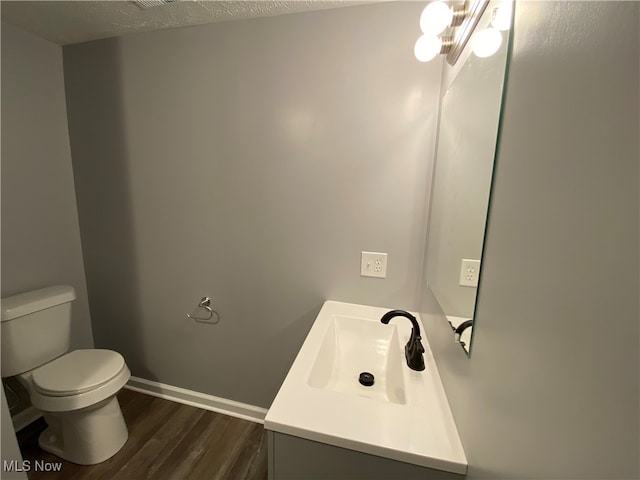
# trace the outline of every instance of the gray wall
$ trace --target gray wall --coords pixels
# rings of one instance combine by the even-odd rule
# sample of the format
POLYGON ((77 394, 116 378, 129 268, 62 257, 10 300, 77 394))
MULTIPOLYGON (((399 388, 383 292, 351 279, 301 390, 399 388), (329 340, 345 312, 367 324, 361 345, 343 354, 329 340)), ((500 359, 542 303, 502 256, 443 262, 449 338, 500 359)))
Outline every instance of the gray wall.
MULTIPOLYGON (((73 348, 91 348, 93 344, 79 230, 67 125, 61 47, 3 23, 1 27, 1 134, 2 138, 1 151, 1 297, 56 284, 69 284, 75 286, 78 299, 73 303, 71 341, 73 348)), ((3 388, 2 393, 2 460, 21 460, 3 388)), ((2 472, 2 478, 26 478, 26 474, 2 472)), ((15 389, 23 395, 26 404, 27 392, 15 389)))
POLYGON ((362 6, 134 35, 64 47, 64 62, 72 148, 82 235, 96 345, 120 350, 137 376, 268 408, 324 300, 328 299, 402 308, 418 307, 426 215, 427 184, 432 156, 441 71, 441 63, 420 64, 412 55, 422 3, 408 2, 362 6), (362 249, 389 253, 388 277, 384 280, 359 277, 362 249), (218 325, 199 324, 185 318, 204 294, 210 296, 222 319, 218 325))
POLYGON ((639 75, 639 4, 635 2, 518 2, 516 7, 515 40, 507 88, 502 137, 500 142, 471 355, 469 361, 453 342, 451 333, 428 290, 422 297, 425 324, 470 464, 468 478, 638 478, 639 378, 638 239, 639 221, 639 75))
POLYGON ((2 278, 1 293, 3 297, 26 291, 57 284, 69 284, 75 287, 78 299, 73 303, 71 343, 73 348, 87 348, 93 345, 73 178, 67 123, 61 47, 19 29, 3 23, 1 45, 2 77, 1 103, 2 164, 1 187, 1 272, 2 278))

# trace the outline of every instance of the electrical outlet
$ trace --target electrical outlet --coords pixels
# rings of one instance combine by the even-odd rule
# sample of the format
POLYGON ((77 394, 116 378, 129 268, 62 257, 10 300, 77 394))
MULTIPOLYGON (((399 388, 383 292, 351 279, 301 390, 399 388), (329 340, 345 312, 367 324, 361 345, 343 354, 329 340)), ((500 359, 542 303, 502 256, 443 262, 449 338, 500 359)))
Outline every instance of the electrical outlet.
POLYGON ((362 251, 361 254, 361 276, 375 277, 380 278, 386 278, 387 266, 387 253, 369 252, 362 251))
POLYGON ((461 262, 459 285, 462 286, 477 287, 480 268, 480 260, 466 259, 462 259, 461 262))

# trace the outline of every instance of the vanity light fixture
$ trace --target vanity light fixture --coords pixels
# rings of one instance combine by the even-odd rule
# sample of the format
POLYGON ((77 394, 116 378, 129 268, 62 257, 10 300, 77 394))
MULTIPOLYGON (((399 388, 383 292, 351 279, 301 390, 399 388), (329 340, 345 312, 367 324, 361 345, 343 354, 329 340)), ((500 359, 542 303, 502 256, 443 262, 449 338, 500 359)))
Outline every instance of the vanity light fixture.
POLYGON ((511 25, 513 10, 513 0, 504 0, 499 6, 493 9, 492 15, 491 26, 496 29, 500 31, 505 31, 511 29, 511 25))
POLYGON ((418 38, 414 47, 414 53, 417 59, 422 62, 426 62, 431 60, 439 54, 448 52, 452 44, 452 37, 439 37, 435 35, 427 35, 425 34, 418 38))
POLYGON ((502 41, 502 35, 500 31, 493 27, 489 27, 484 30, 477 33, 473 39, 472 44, 472 50, 475 55, 481 58, 485 58, 490 56, 497 52, 501 45, 502 41))
POLYGON ((489 27, 482 31, 476 34, 472 41, 472 49, 475 55, 482 58, 489 57, 498 51, 502 43, 502 32, 507 30, 511 27, 512 7, 512 1, 504 1, 500 6, 493 9, 492 14, 492 19, 489 27))
POLYGON ((465 15, 465 5, 458 5, 451 8, 445 1, 433 1, 424 8, 420 18, 420 27, 423 33, 427 35, 437 35, 442 33, 447 27, 456 27, 460 25, 464 19, 465 15))
POLYGON ((457 5, 450 7, 446 2, 438 0, 428 4, 423 11, 420 18, 420 27, 423 33, 414 46, 414 53, 417 59, 422 62, 430 61, 439 54, 445 54, 449 64, 454 65, 480 19, 490 0, 466 0, 463 5, 457 5), (449 34, 437 36, 449 29, 449 34))

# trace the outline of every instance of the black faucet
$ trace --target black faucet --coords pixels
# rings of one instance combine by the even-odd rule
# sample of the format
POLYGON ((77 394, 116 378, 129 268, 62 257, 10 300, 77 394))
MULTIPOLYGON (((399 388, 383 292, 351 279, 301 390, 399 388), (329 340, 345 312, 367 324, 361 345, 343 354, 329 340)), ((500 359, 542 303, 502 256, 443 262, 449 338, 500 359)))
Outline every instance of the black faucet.
POLYGON ((409 368, 417 371, 421 371, 425 369, 424 359, 422 354, 425 350, 421 342, 420 329, 416 318, 409 313, 403 310, 392 310, 383 315, 381 322, 387 325, 393 317, 402 316, 410 320, 412 324, 412 330, 410 338, 405 347, 405 357, 409 368))
POLYGON ((464 347, 465 343, 461 341, 461 336, 464 331, 468 328, 473 326, 473 321, 472 319, 462 322, 454 331, 454 340, 459 343, 464 347))

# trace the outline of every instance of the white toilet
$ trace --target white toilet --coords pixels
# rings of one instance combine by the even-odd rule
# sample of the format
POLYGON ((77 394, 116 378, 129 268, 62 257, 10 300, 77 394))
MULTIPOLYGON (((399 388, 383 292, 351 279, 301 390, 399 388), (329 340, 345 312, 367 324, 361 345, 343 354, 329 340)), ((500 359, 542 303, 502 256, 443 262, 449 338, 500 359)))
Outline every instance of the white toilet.
POLYGON ((1 304, 1 373, 3 378, 16 375, 29 392, 32 404, 43 412, 48 428, 38 437, 41 448, 57 456, 77 464, 88 465, 103 462, 119 451, 127 441, 128 433, 116 396, 131 376, 123 356, 114 351, 98 349, 77 350, 69 352, 70 340, 71 302, 76 298, 74 289, 69 286, 56 286, 3 298, 1 304))

